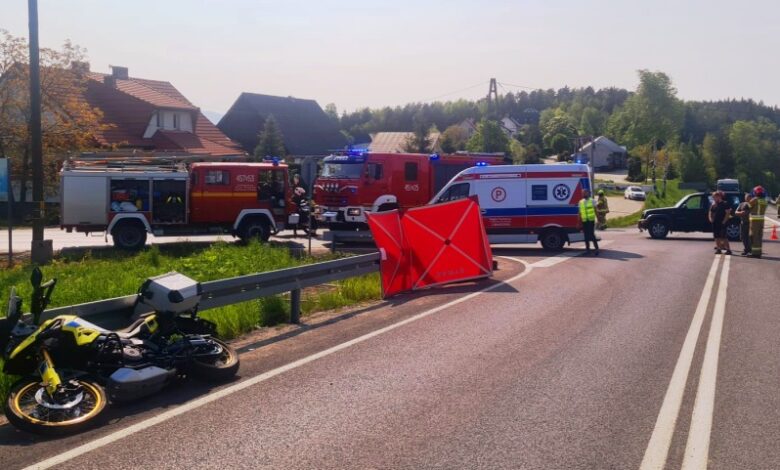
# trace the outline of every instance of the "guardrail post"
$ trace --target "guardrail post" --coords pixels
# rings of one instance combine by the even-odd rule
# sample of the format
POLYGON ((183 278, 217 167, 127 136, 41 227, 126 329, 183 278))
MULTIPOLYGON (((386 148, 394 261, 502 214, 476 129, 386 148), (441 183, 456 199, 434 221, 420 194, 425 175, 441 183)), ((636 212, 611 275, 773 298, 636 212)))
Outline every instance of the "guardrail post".
POLYGON ((301 293, 301 289, 296 289, 291 291, 291 296, 290 300, 291 304, 290 315, 290 322, 297 325, 300 321, 300 315, 301 293))

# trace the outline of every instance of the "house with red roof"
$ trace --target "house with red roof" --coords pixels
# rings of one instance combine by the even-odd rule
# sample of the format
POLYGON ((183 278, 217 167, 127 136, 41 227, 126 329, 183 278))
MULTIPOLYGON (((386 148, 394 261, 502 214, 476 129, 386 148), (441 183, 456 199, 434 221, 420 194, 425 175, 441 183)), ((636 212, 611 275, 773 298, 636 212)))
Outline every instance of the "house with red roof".
POLYGON ((82 63, 73 65, 88 77, 82 97, 89 105, 102 111, 106 127, 95 135, 99 147, 140 150, 160 154, 201 156, 205 159, 245 158, 246 154, 240 145, 230 139, 205 117, 203 113, 169 82, 130 77, 127 67, 111 66, 111 74, 102 74, 89 71, 89 65, 82 63))

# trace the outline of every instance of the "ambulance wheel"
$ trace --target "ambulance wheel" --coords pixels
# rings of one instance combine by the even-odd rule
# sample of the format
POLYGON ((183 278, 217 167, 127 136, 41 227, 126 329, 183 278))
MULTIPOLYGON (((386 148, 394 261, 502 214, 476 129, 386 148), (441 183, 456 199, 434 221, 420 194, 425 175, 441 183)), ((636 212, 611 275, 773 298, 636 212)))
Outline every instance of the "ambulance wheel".
POLYGON ((566 241, 565 235, 559 230, 547 230, 540 236, 540 240, 542 245, 544 249, 551 251, 559 251, 563 249, 566 241))
POLYGON ((251 219, 241 223, 240 234, 240 238, 246 242, 254 238, 259 240, 262 242, 266 242, 270 239, 271 231, 268 222, 260 219, 251 219))
POLYGON ((147 237, 146 231, 142 224, 135 221, 125 221, 117 224, 111 232, 114 245, 118 248, 129 251, 138 251, 145 245, 147 237))

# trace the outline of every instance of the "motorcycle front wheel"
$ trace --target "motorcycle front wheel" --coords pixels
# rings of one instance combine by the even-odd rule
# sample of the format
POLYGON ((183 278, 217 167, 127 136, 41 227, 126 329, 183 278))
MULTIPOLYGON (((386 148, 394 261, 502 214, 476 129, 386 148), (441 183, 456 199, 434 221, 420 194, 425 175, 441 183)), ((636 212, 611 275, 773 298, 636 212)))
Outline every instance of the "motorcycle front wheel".
POLYGON ((6 400, 5 413, 10 423, 20 429, 37 434, 50 435, 60 435, 76 433, 93 424, 106 407, 107 397, 102 387, 95 382, 85 379, 73 379, 68 385, 70 389, 68 393, 57 399, 50 397, 40 380, 25 378, 13 384, 6 400))
POLYGON ((237 353, 231 346, 224 342, 212 337, 207 339, 208 345, 199 349, 193 356, 190 370, 193 376, 201 380, 208 381, 224 381, 230 379, 237 373, 239 366, 239 358, 237 353), (202 348, 210 348, 206 351, 202 348))

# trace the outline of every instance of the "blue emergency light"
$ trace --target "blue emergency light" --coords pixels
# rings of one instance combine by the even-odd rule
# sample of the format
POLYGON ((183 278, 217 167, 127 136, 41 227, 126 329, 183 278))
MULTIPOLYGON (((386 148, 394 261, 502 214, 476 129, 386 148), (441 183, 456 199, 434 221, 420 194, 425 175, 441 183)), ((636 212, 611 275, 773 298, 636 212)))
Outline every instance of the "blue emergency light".
POLYGON ((478 161, 476 164, 476 166, 481 167, 488 166, 489 164, 488 162, 482 161, 478 161))
POLYGON ((440 158, 439 154, 435 153, 429 155, 429 160, 432 161, 438 161, 440 158))
POLYGON ((263 158, 263 161, 267 162, 271 162, 274 166, 278 166, 280 163, 280 158, 275 156, 267 156, 263 158))

